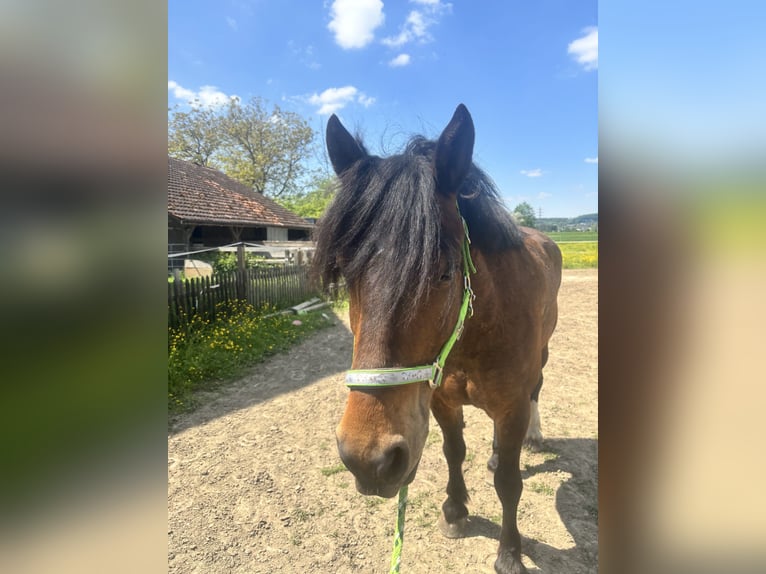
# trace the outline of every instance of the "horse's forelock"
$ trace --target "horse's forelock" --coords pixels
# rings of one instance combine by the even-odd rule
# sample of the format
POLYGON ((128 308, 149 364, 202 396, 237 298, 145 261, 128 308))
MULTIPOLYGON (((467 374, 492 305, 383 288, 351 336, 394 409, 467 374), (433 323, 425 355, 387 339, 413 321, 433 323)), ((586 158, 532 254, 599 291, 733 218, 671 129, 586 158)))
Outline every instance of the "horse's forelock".
MULTIPOLYGON (((420 302, 438 271, 439 256, 453 257, 460 251, 451 246, 461 238, 442 237, 440 205, 436 194, 432 163, 435 143, 417 135, 407 145, 402 154, 384 158, 367 156, 340 175, 335 199, 318 224, 315 268, 325 285, 338 281, 341 275, 350 286, 357 283, 365 273, 368 287, 374 290, 381 309, 392 310, 401 306, 412 309, 420 302)), ((509 214, 501 204, 493 183, 481 170, 472 165, 468 178, 461 188, 458 201, 469 228, 474 246, 479 249, 499 250, 519 244, 519 234, 509 214)))

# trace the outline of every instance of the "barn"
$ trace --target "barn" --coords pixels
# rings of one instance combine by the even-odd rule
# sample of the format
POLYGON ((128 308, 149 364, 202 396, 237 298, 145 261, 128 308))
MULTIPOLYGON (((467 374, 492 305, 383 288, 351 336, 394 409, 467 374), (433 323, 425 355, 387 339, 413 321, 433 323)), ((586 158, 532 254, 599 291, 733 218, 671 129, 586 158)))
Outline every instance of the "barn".
POLYGON ((217 170, 174 158, 168 157, 168 254, 221 246, 241 241, 263 244, 299 244, 310 240, 313 224, 281 206, 271 199, 250 189, 245 185, 217 170))

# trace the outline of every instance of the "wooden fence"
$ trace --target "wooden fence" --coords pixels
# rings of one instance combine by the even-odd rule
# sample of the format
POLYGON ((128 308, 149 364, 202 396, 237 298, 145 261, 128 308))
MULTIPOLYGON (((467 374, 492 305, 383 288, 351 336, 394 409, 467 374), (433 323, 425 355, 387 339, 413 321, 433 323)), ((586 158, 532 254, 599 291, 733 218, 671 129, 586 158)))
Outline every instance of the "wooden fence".
POLYGON ((266 305, 283 308, 299 303, 315 295, 317 290, 310 280, 308 266, 300 265, 290 265, 270 268, 256 268, 205 277, 193 278, 168 283, 168 325, 175 327, 190 320, 194 315, 201 314, 207 318, 215 319, 216 307, 221 302, 233 300, 245 300, 256 308, 260 308, 266 305))

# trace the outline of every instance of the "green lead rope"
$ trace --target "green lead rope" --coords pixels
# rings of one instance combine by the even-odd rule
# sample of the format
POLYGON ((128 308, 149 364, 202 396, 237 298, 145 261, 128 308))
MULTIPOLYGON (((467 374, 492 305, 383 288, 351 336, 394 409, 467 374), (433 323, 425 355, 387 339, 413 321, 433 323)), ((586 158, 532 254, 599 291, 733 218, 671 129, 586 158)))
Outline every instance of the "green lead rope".
POLYGON ((399 490, 398 507, 398 513, 396 527, 394 537, 394 542, 390 570, 389 574, 400 574, 401 556, 403 544, 405 516, 408 490, 408 486, 406 485, 399 490))

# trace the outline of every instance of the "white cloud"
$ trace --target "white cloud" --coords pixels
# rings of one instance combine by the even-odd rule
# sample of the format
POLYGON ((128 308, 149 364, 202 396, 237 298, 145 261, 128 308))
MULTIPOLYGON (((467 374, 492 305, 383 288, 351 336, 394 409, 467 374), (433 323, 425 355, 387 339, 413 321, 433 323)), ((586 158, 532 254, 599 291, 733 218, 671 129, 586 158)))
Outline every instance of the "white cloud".
POLYGON ((219 107, 227 104, 233 99, 238 97, 235 95, 228 95, 221 91, 215 86, 206 85, 201 87, 197 92, 181 86, 176 82, 172 80, 168 82, 168 91, 171 91, 176 99, 181 100, 193 107, 219 107))
POLYGON ((185 100, 189 101, 194 99, 195 93, 192 91, 182 87, 174 81, 168 81, 168 90, 173 92, 174 97, 177 99, 185 100))
POLYGON ((238 24, 236 19, 231 17, 227 16, 226 21, 229 27, 235 31, 239 30, 238 29, 238 24))
POLYGON ((371 105, 375 103, 376 99, 376 98, 368 96, 362 93, 361 92, 356 100, 366 108, 371 106, 371 105))
POLYGON ((452 7, 450 3, 444 4, 439 0, 410 0, 417 4, 423 6, 423 9, 418 9, 410 11, 398 35, 387 37, 382 40, 383 44, 391 48, 397 48, 411 42, 417 41, 421 43, 431 42, 433 38, 427 30, 432 26, 438 23, 440 17, 443 13, 451 11, 452 7))
POLYGON ((351 103, 356 102, 367 108, 375 102, 375 98, 368 96, 351 85, 338 88, 329 88, 325 90, 320 94, 315 93, 308 97, 308 102, 313 105, 318 106, 317 112, 321 115, 328 115, 336 112, 351 103))
POLYGON ((587 157, 584 159, 585 163, 596 164, 598 164, 598 157, 592 157, 594 158, 588 157, 587 157))
POLYGON ((571 42, 568 46, 568 53, 572 55, 586 70, 598 69, 598 29, 595 27, 590 27, 583 30, 583 36, 571 42))
POLYGON ((543 174, 542 170, 539 168, 535 168, 537 169, 527 170, 521 170, 520 172, 521 174, 531 178, 538 177, 542 176, 543 174))
POLYGON ((331 7, 331 13, 332 19, 327 27, 334 33, 336 43, 344 49, 362 48, 374 40, 374 30, 383 24, 385 17, 383 13, 383 2, 379 0, 335 0, 331 7))
POLYGON ((537 197, 540 201, 541 200, 552 197, 552 194, 545 192, 540 192, 537 197))
POLYGON ((397 56, 388 62, 388 65, 392 67, 401 67, 406 66, 410 63, 411 59, 410 54, 402 53, 397 56))

